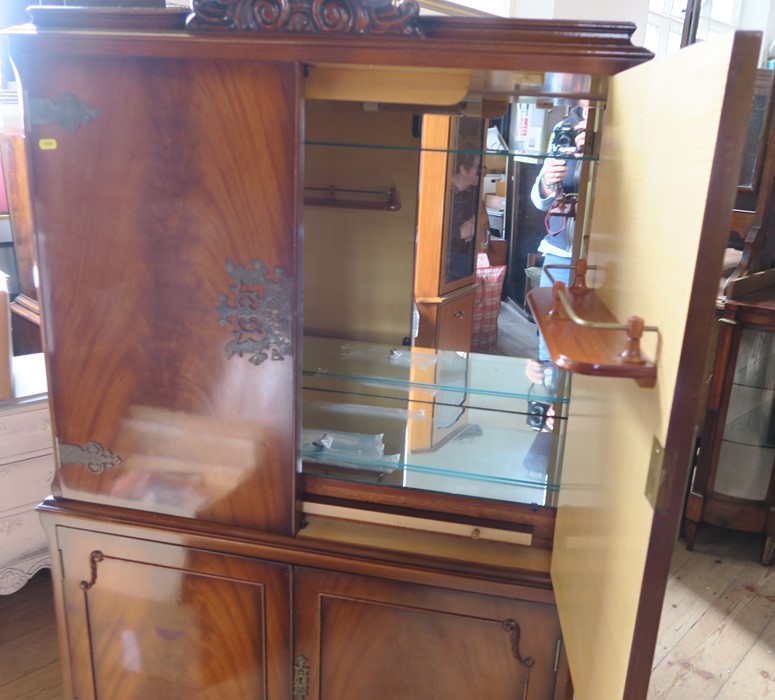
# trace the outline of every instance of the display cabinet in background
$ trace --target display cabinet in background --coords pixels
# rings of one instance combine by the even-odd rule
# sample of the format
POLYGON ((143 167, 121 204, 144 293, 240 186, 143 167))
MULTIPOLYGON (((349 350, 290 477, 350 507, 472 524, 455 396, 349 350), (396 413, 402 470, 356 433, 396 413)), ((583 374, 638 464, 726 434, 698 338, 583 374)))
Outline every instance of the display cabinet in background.
POLYGON ((726 302, 718 324, 718 346, 710 391, 702 444, 686 507, 686 533, 688 549, 693 549, 699 525, 705 523, 747 532, 761 533, 764 537, 762 563, 771 564, 775 558, 775 290, 770 288, 726 302))

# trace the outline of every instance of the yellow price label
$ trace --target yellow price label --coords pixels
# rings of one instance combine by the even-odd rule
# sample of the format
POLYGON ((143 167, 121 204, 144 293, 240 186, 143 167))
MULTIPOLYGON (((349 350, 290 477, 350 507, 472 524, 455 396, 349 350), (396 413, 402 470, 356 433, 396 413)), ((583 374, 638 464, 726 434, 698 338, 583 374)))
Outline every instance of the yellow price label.
POLYGON ((58 145, 56 139, 50 138, 46 139, 39 139, 39 148, 42 150, 53 150, 57 149, 58 145))

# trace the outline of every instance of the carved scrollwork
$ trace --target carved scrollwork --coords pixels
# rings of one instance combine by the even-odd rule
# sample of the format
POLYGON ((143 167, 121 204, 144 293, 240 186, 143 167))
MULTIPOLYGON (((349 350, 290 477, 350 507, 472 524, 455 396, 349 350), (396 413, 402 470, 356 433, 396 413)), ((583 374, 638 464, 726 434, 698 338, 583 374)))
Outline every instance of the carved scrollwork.
POLYGON ((122 458, 115 455, 93 440, 83 447, 65 443, 58 443, 59 464, 76 464, 85 465, 89 471, 95 474, 99 474, 106 470, 110 469, 123 462, 122 458))
POLYGON ((0 595, 6 595, 11 594, 22 588, 26 582, 30 579, 42 568, 50 567, 51 561, 50 556, 47 551, 46 553, 23 562, 18 562, 4 569, 0 566, 0 595))
POLYGON ((24 524, 20 518, 6 518, 0 521, 0 536, 7 536, 13 533, 13 532, 22 528, 24 524))
POLYGON ((212 30, 258 32, 323 33, 337 34, 421 36, 421 31, 416 22, 419 12, 419 4, 414 0, 193 0, 192 7, 194 13, 188 22, 188 28, 194 30, 212 30))
POLYGON ((255 259, 251 262, 252 269, 241 267, 228 260, 224 269, 233 282, 230 286, 231 295, 220 295, 217 309, 220 326, 232 325, 232 338, 224 349, 226 357, 249 355, 249 362, 259 366, 265 359, 281 360, 291 352, 293 320, 293 279, 287 276, 283 268, 276 267, 273 275, 269 275, 267 267, 262 261, 255 259))

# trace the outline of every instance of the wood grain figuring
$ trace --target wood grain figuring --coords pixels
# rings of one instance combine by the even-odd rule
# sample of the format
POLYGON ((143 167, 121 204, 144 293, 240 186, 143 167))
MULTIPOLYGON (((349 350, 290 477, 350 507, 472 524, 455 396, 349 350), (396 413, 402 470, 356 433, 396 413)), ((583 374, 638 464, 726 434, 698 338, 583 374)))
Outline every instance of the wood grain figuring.
MULTIPOLYGON (((759 620, 741 622, 740 613, 744 608, 773 597, 772 570, 758 565, 759 539, 750 535, 708 527, 701 532, 695 552, 688 552, 682 541, 675 542, 649 692, 649 700, 686 700, 688 684, 696 678, 702 684, 695 698, 717 697, 721 700, 763 700, 771 698, 772 660, 775 649, 775 606, 769 605, 759 620)), ((0 599, 0 697, 16 700, 61 700, 64 696, 58 659, 50 574, 44 570, 18 592, 0 599)))
POLYGON ((70 553, 65 568, 65 600, 69 628, 76 619, 83 622, 81 641, 87 646, 85 658, 94 657, 94 679, 83 664, 73 673, 74 691, 78 697, 136 698, 146 693, 155 698, 168 693, 190 693, 202 698, 289 697, 290 669, 287 621, 289 614, 289 569, 284 566, 162 544, 136 541, 70 530, 60 533, 60 545, 70 553), (91 555, 98 547, 103 559, 91 568, 91 555))
MULTIPOLYGON (((293 355, 255 365, 244 356, 225 354, 233 326, 220 325, 216 310, 221 296, 229 298, 236 290, 225 264, 248 268, 258 259, 266 266, 269 279, 278 279, 281 267, 293 281, 298 273, 296 261, 299 97, 296 67, 271 64, 170 60, 64 58, 44 70, 23 61, 28 94, 52 100, 69 90, 99 113, 92 122, 69 135, 53 124, 32 128, 34 190, 46 336, 56 432, 60 442, 82 447, 93 440, 122 459, 122 466, 95 476, 79 464, 62 464, 60 484, 63 496, 100 500, 288 533, 293 530, 294 389, 295 379, 293 355), (203 480, 218 453, 229 455, 219 483, 203 480), (199 456, 183 449, 189 436, 200 446, 199 456), (39 139, 55 139, 55 149, 37 149, 39 139), (128 104, 121 95, 136 95, 128 104)), ((294 282, 281 301, 289 311, 281 313, 296 332, 294 282)))
POLYGON ((658 379, 654 390, 642 390, 633 382, 575 375, 565 451, 552 572, 576 695, 580 700, 632 700, 645 697, 669 557, 663 544, 675 533, 693 445, 696 413, 702 382, 703 360, 714 312, 717 278, 706 270, 721 269, 746 117, 736 105, 751 103, 758 39, 751 35, 739 35, 685 50, 677 55, 612 78, 591 228, 589 263, 597 266, 602 282, 598 293, 617 318, 640 315, 659 328, 658 379), (673 468, 667 478, 667 510, 655 515, 644 494, 653 438, 664 446, 673 468), (701 246, 703 273, 695 277, 692 271, 701 246), (717 153, 704 146, 720 140, 717 153), (659 270, 659 284, 654 283, 654 270, 659 270), (698 86, 697 75, 706 76, 698 86))
POLYGON ((472 595, 461 596, 458 592, 429 587, 392 584, 374 579, 301 569, 296 573, 294 598, 296 653, 310 660, 310 697, 354 700, 366 697, 385 698, 444 698, 450 700, 469 700, 476 697, 497 700, 553 698, 556 678, 553 668, 559 629, 552 606, 528 606, 512 600, 472 595), (511 620, 519 625, 518 646, 513 650, 511 633, 503 623, 511 620))

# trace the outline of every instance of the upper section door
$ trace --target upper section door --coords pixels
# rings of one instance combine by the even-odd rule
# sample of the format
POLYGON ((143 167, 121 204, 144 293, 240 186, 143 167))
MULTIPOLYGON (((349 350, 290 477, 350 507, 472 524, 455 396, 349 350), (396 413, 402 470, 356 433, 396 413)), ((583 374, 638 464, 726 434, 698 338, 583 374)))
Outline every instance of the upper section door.
POLYGON ((295 64, 199 59, 30 54, 15 55, 28 103, 32 188, 54 427, 59 446, 58 495, 279 532, 292 532, 294 523, 295 396, 297 207, 300 116, 299 70, 295 64))
POLYGON ((692 456, 705 357, 708 348, 723 253, 727 240, 758 53, 759 35, 742 33, 679 52, 676 56, 642 65, 611 78, 588 251, 600 295, 619 320, 637 314, 659 331, 645 333, 645 351, 658 364, 655 388, 641 388, 633 380, 575 376, 567 429, 552 568, 552 574, 576 695, 581 700, 645 699, 669 564, 692 456))

